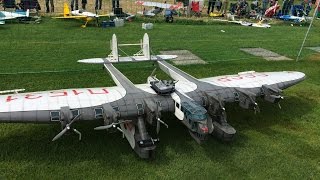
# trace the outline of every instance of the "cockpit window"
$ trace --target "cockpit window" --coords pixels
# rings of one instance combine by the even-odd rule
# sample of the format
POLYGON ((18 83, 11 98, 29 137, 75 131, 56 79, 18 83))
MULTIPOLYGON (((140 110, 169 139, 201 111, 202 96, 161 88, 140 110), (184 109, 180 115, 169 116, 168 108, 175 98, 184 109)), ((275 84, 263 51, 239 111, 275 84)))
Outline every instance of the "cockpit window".
POLYGON ((60 121, 60 112, 58 111, 51 111, 50 114, 51 121, 60 121))
POLYGON ((103 118, 103 109, 101 108, 96 108, 94 109, 95 113, 95 117, 96 119, 100 119, 103 118))

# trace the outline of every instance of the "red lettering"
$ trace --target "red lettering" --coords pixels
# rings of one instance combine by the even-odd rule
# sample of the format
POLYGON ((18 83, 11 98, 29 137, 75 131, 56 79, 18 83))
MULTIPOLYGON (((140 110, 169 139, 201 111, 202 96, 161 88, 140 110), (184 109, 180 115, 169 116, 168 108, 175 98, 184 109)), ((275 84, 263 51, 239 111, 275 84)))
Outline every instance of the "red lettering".
POLYGON ((238 75, 239 76, 235 76, 231 78, 235 80, 240 80, 244 78, 242 77, 238 75))
POLYGON ((56 94, 49 97, 54 97, 67 96, 67 92, 63 91, 65 92, 49 92, 52 94, 56 94))
POLYGON ((231 80, 226 77, 222 77, 224 78, 219 78, 218 81, 226 82, 231 81, 231 80))
POLYGON ((37 99, 42 97, 43 96, 38 96, 31 94, 27 94, 25 97, 25 99, 37 99))
POLYGON ((71 91, 75 94, 73 95, 78 95, 84 92, 78 92, 77 90, 73 90, 71 91))
POLYGON ((6 100, 6 102, 10 102, 10 101, 18 99, 19 98, 12 98, 12 96, 8 96, 6 100))
POLYGON ((94 92, 90 89, 88 89, 89 93, 92 94, 108 94, 109 93, 106 89, 102 89, 103 92, 94 92))
POLYGON ((255 78, 256 76, 252 74, 248 74, 250 75, 247 75, 244 77, 249 78, 255 78))

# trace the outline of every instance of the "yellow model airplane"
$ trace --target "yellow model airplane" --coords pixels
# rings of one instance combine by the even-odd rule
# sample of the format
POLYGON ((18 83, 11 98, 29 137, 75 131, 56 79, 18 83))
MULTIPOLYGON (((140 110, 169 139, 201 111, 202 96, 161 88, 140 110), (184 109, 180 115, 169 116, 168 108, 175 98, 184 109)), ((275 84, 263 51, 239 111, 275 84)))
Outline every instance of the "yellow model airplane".
POLYGON ((109 14, 101 15, 83 10, 78 10, 70 11, 67 3, 64 3, 64 10, 63 17, 54 17, 52 18, 61 19, 79 19, 85 21, 85 24, 81 26, 81 27, 85 28, 88 22, 95 20, 96 20, 97 22, 99 17, 103 17, 110 16, 109 14))

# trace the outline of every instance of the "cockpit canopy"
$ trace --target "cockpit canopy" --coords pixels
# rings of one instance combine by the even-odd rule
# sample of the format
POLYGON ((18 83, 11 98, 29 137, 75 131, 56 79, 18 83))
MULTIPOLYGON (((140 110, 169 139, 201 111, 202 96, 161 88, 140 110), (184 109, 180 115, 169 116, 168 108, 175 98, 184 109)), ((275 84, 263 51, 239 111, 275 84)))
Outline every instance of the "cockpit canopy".
POLYGON ((203 121, 207 119, 207 110, 201 106, 194 103, 190 101, 191 102, 182 102, 181 105, 181 109, 185 114, 188 118, 189 119, 193 121, 203 121))

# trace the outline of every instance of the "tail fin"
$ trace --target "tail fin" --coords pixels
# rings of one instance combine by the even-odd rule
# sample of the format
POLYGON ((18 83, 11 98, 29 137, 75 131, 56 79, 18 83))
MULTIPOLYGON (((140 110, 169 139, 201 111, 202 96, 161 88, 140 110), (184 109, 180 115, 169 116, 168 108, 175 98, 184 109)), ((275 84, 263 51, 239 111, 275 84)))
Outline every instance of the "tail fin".
POLYGON ((150 42, 149 37, 147 33, 145 33, 143 37, 142 45, 142 49, 143 55, 146 59, 150 60, 151 59, 150 50, 150 42))
POLYGON ((29 17, 30 13, 30 10, 28 8, 26 11, 26 17, 29 17))
POLYGON ((70 11, 67 3, 64 3, 64 17, 70 16, 70 11))
POLYGON ((119 60, 118 47, 117 38, 115 34, 113 34, 112 39, 110 43, 110 46, 111 52, 108 56, 109 59, 110 57, 110 61, 113 62, 118 62, 119 60))

